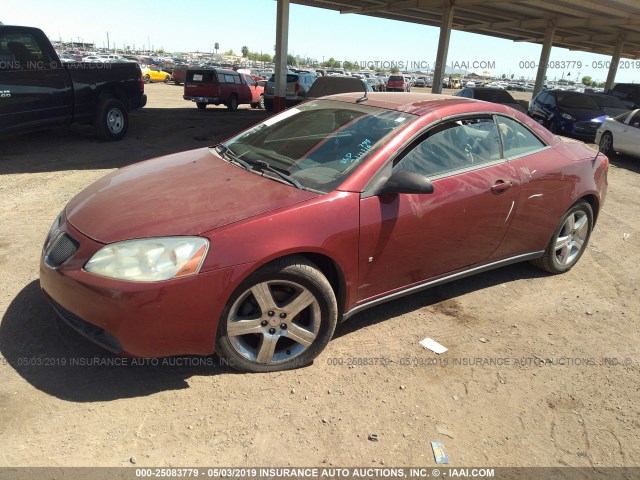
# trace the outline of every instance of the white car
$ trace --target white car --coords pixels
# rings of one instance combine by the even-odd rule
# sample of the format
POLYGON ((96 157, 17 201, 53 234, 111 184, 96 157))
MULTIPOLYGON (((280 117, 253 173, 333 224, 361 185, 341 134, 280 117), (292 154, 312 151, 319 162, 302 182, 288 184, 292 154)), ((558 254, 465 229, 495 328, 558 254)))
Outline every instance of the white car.
POLYGON ((625 113, 612 118, 607 117, 596 132, 595 143, 599 144, 601 151, 606 155, 618 152, 633 156, 640 158, 640 109, 625 113))
POLYGON ((467 81, 465 85, 466 88, 472 88, 476 87, 476 83, 472 81, 467 81))

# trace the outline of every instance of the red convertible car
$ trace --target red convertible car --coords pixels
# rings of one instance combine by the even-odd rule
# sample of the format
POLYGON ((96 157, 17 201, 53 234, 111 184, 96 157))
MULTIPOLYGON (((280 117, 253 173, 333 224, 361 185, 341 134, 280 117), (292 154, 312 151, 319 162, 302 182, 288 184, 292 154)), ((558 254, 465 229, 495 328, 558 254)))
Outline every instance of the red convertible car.
POLYGON ((309 101, 274 116, 216 146, 158 158, 109 173, 72 199, 53 224, 44 244, 40 272, 41 289, 59 316, 82 334, 115 353, 146 357, 217 353, 238 369, 259 372, 293 368, 310 363, 330 341, 337 323, 371 306, 472 274, 526 260, 552 273, 567 272, 584 252, 606 196, 608 159, 580 142, 556 136, 510 107, 462 98, 425 94, 348 93, 309 101))

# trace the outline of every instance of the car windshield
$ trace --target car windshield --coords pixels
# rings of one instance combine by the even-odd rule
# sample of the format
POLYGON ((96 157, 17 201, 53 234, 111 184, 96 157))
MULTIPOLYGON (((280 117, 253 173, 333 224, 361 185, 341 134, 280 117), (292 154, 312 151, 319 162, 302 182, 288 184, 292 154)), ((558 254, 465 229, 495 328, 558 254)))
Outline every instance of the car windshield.
POLYGON ((592 95, 591 98, 593 98, 600 107, 606 107, 627 109, 626 105, 622 102, 619 98, 607 95, 592 95))
POLYGON ((404 77, 400 76, 397 76, 393 75, 389 77, 389 81, 403 81, 405 80, 404 77))
POLYGON ((582 94, 570 94, 563 95, 558 95, 559 98, 558 103, 559 106, 567 108, 586 109, 592 109, 596 110, 600 108, 598 105, 590 96, 582 94))
POLYGON ((223 150, 231 152, 233 158, 242 160, 252 167, 266 161, 272 167, 296 180, 303 188, 323 193, 333 190, 369 158, 373 152, 398 130, 417 117, 411 114, 363 105, 327 100, 314 100, 284 111, 234 137, 222 145, 223 150))

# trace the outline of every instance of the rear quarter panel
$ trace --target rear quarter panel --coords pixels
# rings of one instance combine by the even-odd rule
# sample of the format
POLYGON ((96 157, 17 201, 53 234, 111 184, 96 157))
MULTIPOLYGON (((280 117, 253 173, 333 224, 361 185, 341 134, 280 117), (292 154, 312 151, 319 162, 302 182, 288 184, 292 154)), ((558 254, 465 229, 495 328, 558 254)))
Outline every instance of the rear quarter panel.
POLYGON ((601 153, 594 163, 597 152, 578 141, 562 138, 555 146, 534 154, 511 161, 521 177, 521 193, 514 212, 514 219, 501 246, 494 255, 495 259, 527 252, 545 249, 555 229, 566 211, 581 198, 592 196, 595 200, 594 216, 596 217, 605 199, 607 188, 608 159, 601 153))

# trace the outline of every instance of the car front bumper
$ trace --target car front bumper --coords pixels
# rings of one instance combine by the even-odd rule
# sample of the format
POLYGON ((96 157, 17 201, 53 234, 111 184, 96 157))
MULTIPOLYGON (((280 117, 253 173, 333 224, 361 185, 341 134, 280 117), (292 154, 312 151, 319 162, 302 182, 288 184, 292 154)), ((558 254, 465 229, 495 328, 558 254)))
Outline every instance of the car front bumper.
POLYGON ((59 316, 81 334, 109 350, 123 355, 139 357, 156 357, 187 354, 213 354, 217 325, 227 297, 232 288, 230 283, 234 277, 234 267, 201 273, 180 279, 158 282, 129 282, 102 277, 85 271, 83 267, 86 262, 103 245, 87 237, 67 223, 62 228, 79 243, 79 249, 71 258, 56 269, 49 267, 42 255, 40 265, 40 284, 46 298, 59 316))

